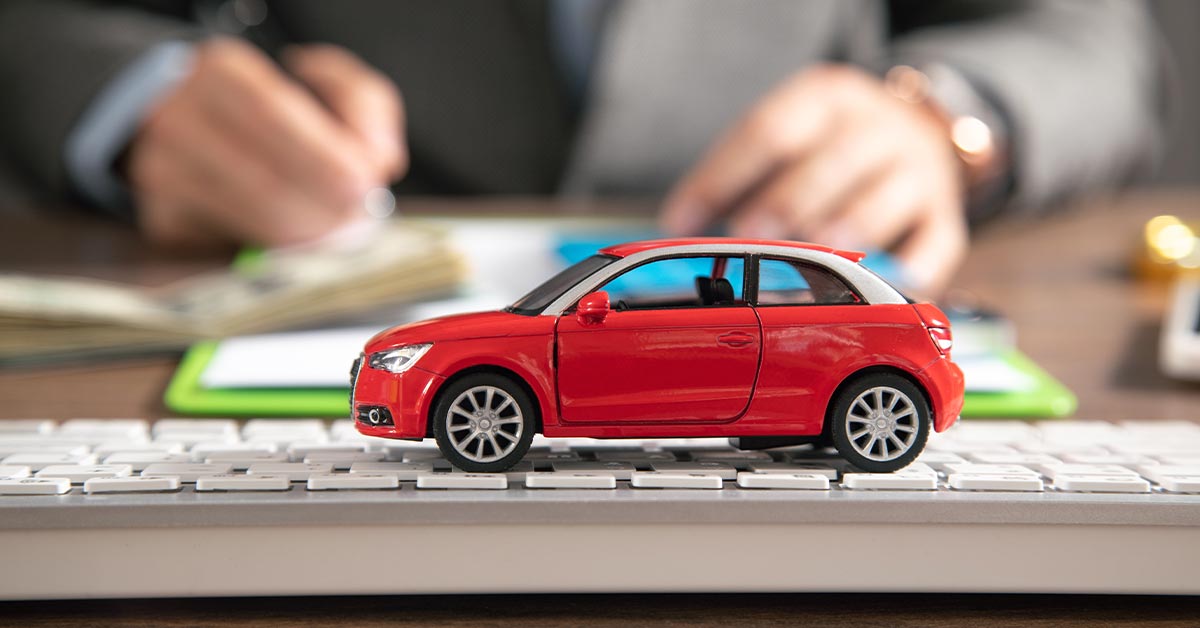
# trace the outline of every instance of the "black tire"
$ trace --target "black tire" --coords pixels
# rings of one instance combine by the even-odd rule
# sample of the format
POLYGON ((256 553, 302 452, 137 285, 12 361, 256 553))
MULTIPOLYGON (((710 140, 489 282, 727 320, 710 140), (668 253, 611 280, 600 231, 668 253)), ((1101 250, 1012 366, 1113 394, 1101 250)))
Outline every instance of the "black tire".
POLYGON ((910 464, 922 451, 928 438, 931 423, 928 402, 921 390, 907 379, 893 373, 873 373, 858 377, 845 385, 833 400, 828 417, 834 446, 842 457, 852 465, 864 471, 876 473, 894 472, 910 464))
POLYGON ((493 473, 505 471, 520 461, 529 449, 537 424, 534 406, 523 388, 509 377, 491 373, 480 373, 467 376, 454 382, 440 393, 432 417, 434 435, 439 448, 445 458, 456 467, 466 472, 493 473))

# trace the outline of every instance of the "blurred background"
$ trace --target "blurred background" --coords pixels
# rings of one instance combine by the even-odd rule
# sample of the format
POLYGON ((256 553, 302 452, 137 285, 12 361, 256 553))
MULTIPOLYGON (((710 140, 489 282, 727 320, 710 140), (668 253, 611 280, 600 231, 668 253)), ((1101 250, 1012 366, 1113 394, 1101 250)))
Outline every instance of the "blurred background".
POLYGON ((1170 138, 1158 167, 1146 183, 1152 185, 1195 185, 1200 183, 1200 43, 1195 36, 1196 28, 1200 28, 1200 6, 1194 2, 1175 0, 1151 0, 1151 7, 1163 33, 1164 45, 1174 66, 1170 72, 1172 79, 1172 114, 1170 119, 1171 131, 1165 136, 1170 138))
POLYGON ((1151 6, 1163 36, 1164 45, 1170 56, 1173 67, 1170 74, 1173 85, 1171 131, 1166 136, 1172 139, 1168 143, 1158 168, 1146 183, 1150 185, 1195 185, 1200 182, 1200 42, 1193 35, 1200 22, 1200 7, 1196 3, 1174 0, 1151 0, 1151 6))
MULTIPOLYGON (((388 324, 462 310, 501 307, 568 264, 611 242, 662 236, 720 235, 805 240, 869 252, 865 263, 915 297, 936 300, 958 318, 960 360, 979 348, 978 386, 1022 393, 1040 386, 1039 403, 988 412, 1064 415, 1076 407, 1071 390, 1114 387, 1108 372, 1078 372, 1066 332, 1080 341, 1126 326, 1096 363, 1129 374, 1159 355, 1129 351, 1154 345, 1169 307, 1168 286, 1200 265, 1200 42, 1200 4, 1183 0, 776 1, 586 0, 271 2, 264 0, 0 1, 0 267, 0 365, 55 364, 81 356, 202 356, 199 367, 181 369, 192 389, 222 340, 288 330, 331 331, 302 339, 328 348, 325 387, 341 386, 346 362, 365 337, 388 324), (1073 297, 1079 311, 1112 313, 1087 334, 1071 325, 1083 316, 1046 315, 1087 280, 1095 284, 1073 297), (1067 386, 1031 363, 1005 361, 1018 346, 1067 386)), ((338 414, 345 398, 338 392, 311 414, 338 414)), ((253 352, 228 354, 227 363, 262 359, 253 352)))

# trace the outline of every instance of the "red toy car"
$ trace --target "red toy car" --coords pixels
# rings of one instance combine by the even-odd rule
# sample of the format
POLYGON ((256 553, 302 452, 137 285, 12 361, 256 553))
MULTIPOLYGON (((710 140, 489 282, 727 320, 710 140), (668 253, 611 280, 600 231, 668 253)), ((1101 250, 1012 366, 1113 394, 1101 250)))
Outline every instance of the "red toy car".
POLYGON ((523 458, 536 431, 550 437, 637 438, 694 437, 737 437, 739 447, 760 448, 807 442, 831 445, 854 466, 869 472, 891 472, 907 465, 922 451, 931 428, 942 432, 956 422, 963 403, 963 376, 950 357, 952 338, 946 315, 931 303, 913 303, 859 262, 864 254, 804 243, 720 238, 699 238, 636 242, 609 247, 559 273, 503 311, 457 315, 394 327, 372 338, 352 369, 352 413, 359 431, 367 435, 406 439, 435 438, 442 453, 455 466, 471 472, 500 472, 523 458))

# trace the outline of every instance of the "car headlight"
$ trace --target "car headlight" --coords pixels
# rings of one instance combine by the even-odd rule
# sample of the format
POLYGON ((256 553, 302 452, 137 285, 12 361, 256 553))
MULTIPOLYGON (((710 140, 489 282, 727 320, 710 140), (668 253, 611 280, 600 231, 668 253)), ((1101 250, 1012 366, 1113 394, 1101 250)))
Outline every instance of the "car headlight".
POLYGON ((431 347, 431 343, 409 345, 373 353, 369 356, 368 365, 374 369, 383 370, 393 373, 403 373, 414 365, 431 347))

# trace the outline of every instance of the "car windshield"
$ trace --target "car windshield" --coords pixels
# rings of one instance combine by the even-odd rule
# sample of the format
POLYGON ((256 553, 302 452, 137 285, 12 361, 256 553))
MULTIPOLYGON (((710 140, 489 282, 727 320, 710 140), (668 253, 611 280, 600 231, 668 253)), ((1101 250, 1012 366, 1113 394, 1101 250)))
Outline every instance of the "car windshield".
POLYGON ((594 255, 579 262, 562 271, 542 284, 508 307, 506 311, 518 314, 531 316, 539 314, 552 302, 566 291, 594 273, 617 259, 616 257, 605 255, 594 255))

